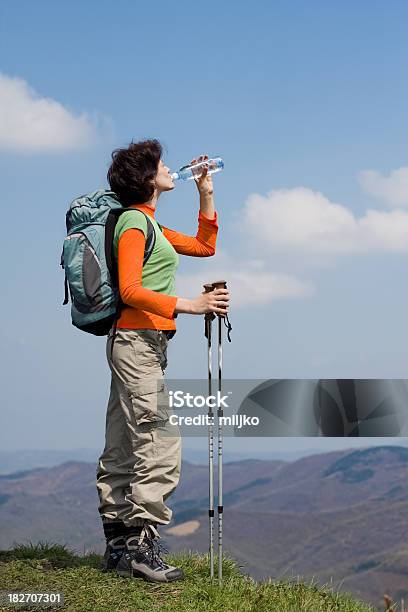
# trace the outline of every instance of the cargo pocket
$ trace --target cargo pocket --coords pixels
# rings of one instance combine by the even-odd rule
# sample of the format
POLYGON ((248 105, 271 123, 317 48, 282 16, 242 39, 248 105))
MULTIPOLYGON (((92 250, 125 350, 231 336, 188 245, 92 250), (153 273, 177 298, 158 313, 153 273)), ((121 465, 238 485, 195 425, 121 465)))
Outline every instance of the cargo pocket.
POLYGON ((133 416, 135 424, 139 427, 149 425, 160 425, 165 423, 169 418, 169 401, 168 392, 164 380, 148 380, 135 384, 128 390, 132 405, 133 416))

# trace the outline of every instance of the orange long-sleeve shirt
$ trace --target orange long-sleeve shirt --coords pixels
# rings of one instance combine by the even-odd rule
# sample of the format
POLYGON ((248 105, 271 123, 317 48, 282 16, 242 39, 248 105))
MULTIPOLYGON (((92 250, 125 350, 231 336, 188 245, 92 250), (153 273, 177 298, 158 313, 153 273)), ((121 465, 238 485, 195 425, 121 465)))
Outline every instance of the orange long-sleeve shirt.
MULTIPOLYGON (((118 246, 118 262, 119 290, 124 306, 117 325, 118 328, 138 329, 151 329, 172 330, 176 329, 174 312, 178 296, 168 295, 143 287, 142 280, 143 259, 145 246, 145 235, 140 229, 131 228, 123 232, 119 239, 118 246)), ((178 254, 200 257, 212 256, 215 252, 216 238, 218 229, 216 212, 213 219, 209 219, 199 211, 198 220, 198 230, 195 237, 186 235, 162 226, 163 235, 172 245, 178 254)), ((154 210, 147 205, 135 205, 131 207, 141 210, 150 217, 154 219, 154 210)))

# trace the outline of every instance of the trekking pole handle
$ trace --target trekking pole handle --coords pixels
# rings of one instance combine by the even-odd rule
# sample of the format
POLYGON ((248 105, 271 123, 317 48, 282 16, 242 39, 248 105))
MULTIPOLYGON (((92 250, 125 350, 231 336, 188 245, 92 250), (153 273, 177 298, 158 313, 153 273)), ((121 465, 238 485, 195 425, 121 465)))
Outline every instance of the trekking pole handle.
MULTIPOLYGON (((205 294, 217 289, 222 288, 227 289, 227 284, 225 280, 220 280, 212 283, 207 283, 203 285, 205 294)), ((228 329, 228 339, 231 343, 230 334, 232 328, 229 322, 228 315, 219 314, 218 316, 223 319, 227 321, 226 325, 228 329)), ((214 313, 210 313, 205 315, 205 319, 206 321, 214 319, 216 315, 214 313)))
MULTIPOLYGON (((227 288, 227 284, 225 280, 220 280, 212 283, 204 285, 205 291, 206 292, 221 288, 225 289, 227 288)), ((223 319, 225 324, 227 328, 227 337, 229 342, 231 342, 230 334, 232 330, 232 326, 231 325, 227 314, 218 314, 218 317, 223 319)), ((215 318, 215 315, 212 316, 215 318)), ((205 315, 206 317, 209 315, 205 315)))
POLYGON ((227 288, 227 284, 225 280, 220 280, 212 283, 213 290, 214 289, 225 288, 225 289, 227 288))
MULTIPOLYGON (((205 294, 206 293, 209 293, 213 291, 215 288, 212 283, 208 283, 203 285, 205 294)), ((205 315, 205 320, 208 321, 212 321, 215 317, 214 313, 208 313, 206 314, 205 315)))
MULTIPOLYGON (((207 283, 203 285, 204 289, 204 292, 207 293, 214 291, 215 289, 222 288, 227 288, 227 286, 226 281, 222 280, 218 281, 216 281, 212 283, 207 283)), ((215 318, 215 317, 214 313, 211 313, 204 316, 207 318, 211 316, 211 318, 215 318)), ((223 315, 218 315, 221 316, 225 316, 223 315)))
MULTIPOLYGON (((219 289, 225 289, 227 288, 227 284, 225 280, 220 280, 212 283, 212 290, 219 289)), ((218 316, 223 318, 226 315, 218 315, 218 316)))

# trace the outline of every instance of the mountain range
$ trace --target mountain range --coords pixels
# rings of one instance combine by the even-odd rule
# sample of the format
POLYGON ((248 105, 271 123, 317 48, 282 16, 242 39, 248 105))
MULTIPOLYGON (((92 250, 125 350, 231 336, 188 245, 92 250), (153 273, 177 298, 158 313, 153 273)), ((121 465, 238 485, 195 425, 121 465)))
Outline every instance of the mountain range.
MULTIPOLYGON (((293 578, 299 575, 305 580, 331 584, 376 606, 381 606, 383 593, 388 592, 397 602, 408 595, 408 448, 396 446, 380 446, 352 451, 339 451, 309 456, 291 462, 283 461, 243 460, 224 464, 224 552, 238 561, 243 571, 259 580, 266 579, 293 578)), ((95 485, 96 465, 84 462, 69 461, 57 466, 28 470, 0 476, 0 548, 5 549, 22 542, 44 540, 64 543, 77 552, 92 550, 100 552, 104 549, 103 533, 97 511, 98 500, 95 485)), ((183 462, 181 483, 171 500, 173 522, 161 531, 165 546, 175 552, 188 549, 203 552, 208 549, 208 489, 207 466, 183 462)))

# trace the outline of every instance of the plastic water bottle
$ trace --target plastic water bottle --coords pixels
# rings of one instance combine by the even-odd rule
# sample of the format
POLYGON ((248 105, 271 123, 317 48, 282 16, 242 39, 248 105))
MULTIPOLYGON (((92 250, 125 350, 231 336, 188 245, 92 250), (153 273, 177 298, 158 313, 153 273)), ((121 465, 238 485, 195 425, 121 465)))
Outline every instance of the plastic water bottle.
POLYGON ((181 180, 185 181, 200 177, 202 175, 204 167, 208 166, 208 174, 210 175, 223 170, 224 166, 224 161, 220 157, 216 157, 192 165, 188 165, 180 168, 178 172, 172 173, 171 176, 174 180, 181 180))

